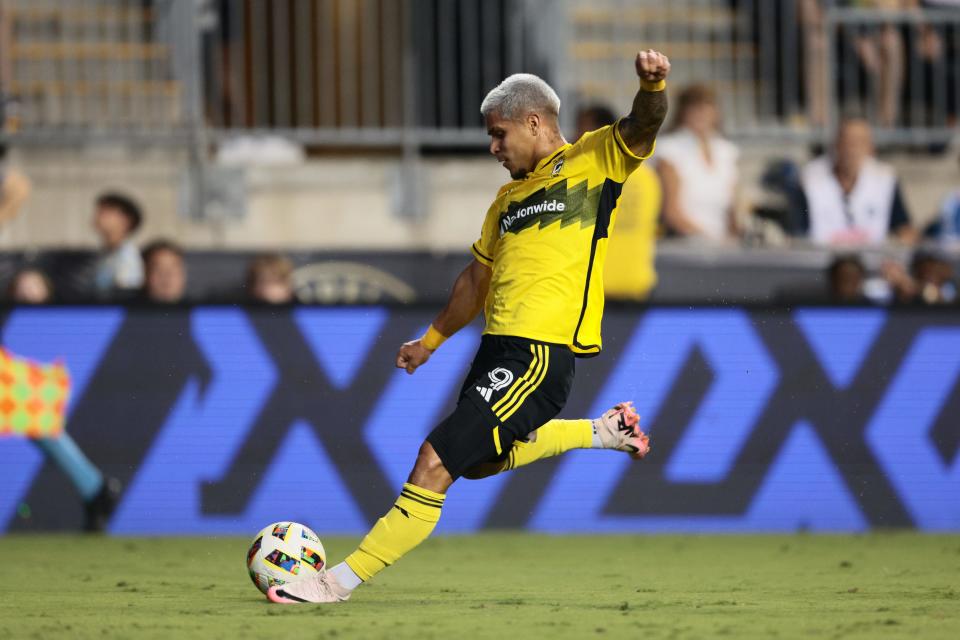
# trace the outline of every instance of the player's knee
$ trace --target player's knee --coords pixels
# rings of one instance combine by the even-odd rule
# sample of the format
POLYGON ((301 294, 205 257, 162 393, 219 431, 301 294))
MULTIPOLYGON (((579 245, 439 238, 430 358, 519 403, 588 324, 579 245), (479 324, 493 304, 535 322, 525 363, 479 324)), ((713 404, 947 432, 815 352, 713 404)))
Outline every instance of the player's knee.
POLYGON ((429 442, 424 442, 419 451, 415 465, 408 481, 418 486, 432 490, 443 491, 452 483, 452 478, 434 449, 429 442))
POLYGON ((429 442, 424 442, 419 449, 415 469, 422 472, 434 472, 443 467, 443 464, 435 450, 429 442))

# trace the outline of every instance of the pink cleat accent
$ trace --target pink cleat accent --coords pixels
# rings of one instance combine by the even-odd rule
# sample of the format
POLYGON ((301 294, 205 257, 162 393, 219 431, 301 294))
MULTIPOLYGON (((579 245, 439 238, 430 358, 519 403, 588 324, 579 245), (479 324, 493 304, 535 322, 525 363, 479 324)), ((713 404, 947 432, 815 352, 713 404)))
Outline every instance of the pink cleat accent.
POLYGON ((269 601, 280 604, 298 604, 301 602, 282 596, 277 593, 281 588, 281 586, 273 586, 268 589, 266 596, 269 601))
POLYGON ((604 448, 628 452, 633 459, 641 459, 650 452, 649 438, 639 427, 640 418, 635 409, 632 402, 624 402, 618 404, 593 421, 594 428, 604 448))
POLYGON ((276 585, 267 590, 267 598, 272 602, 280 604, 322 603, 333 603, 345 601, 350 598, 351 592, 338 584, 332 574, 324 570, 309 578, 282 585, 276 585))

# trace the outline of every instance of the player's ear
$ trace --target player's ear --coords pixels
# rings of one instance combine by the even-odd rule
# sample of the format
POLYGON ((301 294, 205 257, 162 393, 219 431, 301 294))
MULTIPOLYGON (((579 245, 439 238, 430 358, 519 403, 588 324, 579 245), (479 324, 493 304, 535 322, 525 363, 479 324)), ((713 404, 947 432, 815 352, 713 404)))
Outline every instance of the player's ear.
POLYGON ((527 114, 526 123, 527 127, 532 136, 537 137, 542 130, 542 124, 539 114, 533 113, 527 114))

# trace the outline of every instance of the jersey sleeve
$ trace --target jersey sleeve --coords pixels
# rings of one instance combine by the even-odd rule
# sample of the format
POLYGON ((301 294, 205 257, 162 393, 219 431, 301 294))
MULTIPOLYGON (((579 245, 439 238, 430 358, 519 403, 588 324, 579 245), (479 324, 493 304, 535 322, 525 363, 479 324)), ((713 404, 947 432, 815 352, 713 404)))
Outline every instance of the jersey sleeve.
POLYGON ((585 134, 578 143, 582 148, 582 152, 586 154, 603 175, 618 182, 624 182, 631 173, 645 160, 653 155, 655 144, 646 156, 641 157, 634 154, 624 142, 619 131, 619 121, 613 124, 585 134))
POLYGON ((495 202, 490 208, 487 213, 482 227, 480 237, 471 247, 471 251, 477 260, 488 267, 492 267, 496 254, 497 247, 499 240, 498 226, 499 216, 497 203, 495 202))

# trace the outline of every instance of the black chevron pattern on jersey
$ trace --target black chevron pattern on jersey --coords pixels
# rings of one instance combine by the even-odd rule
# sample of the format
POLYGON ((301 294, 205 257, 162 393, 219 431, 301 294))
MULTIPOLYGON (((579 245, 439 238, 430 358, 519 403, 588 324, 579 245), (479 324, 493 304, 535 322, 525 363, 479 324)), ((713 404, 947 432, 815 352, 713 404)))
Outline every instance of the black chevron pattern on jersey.
POLYGON ((501 213, 499 220, 499 227, 502 233, 518 233, 537 224, 541 230, 559 221, 561 229, 579 222, 581 230, 595 225, 603 184, 588 190, 586 179, 568 188, 567 180, 561 180, 551 186, 537 191, 519 202, 511 202, 505 212, 501 213), (536 210, 538 206, 554 202, 563 204, 563 211, 549 210, 545 206, 541 211, 536 210))

